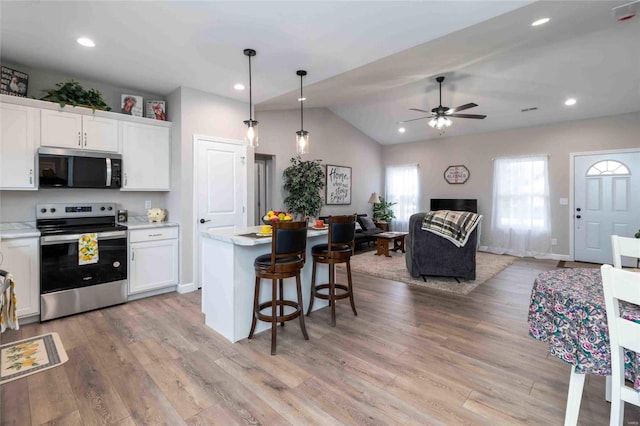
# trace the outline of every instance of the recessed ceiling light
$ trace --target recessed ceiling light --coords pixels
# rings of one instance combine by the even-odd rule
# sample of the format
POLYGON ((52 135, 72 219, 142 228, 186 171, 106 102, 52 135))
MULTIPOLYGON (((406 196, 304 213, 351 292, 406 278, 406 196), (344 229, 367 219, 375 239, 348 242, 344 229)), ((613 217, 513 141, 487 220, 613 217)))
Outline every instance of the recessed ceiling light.
POLYGON ((398 129, 399 133, 405 133, 406 129, 403 127, 399 127, 398 129))
POLYGON ((244 90, 245 88, 245 86, 244 85, 240 83, 236 83, 233 87, 235 90, 240 91, 244 90))
POLYGON ((299 102, 304 101, 306 100, 306 97, 301 97, 297 99, 299 100, 297 101, 301 101, 299 102))
POLYGON ((575 105, 577 101, 576 100, 575 98, 570 98, 565 101, 565 105, 570 106, 575 105))
POLYGON ((539 26, 544 24, 550 21, 550 18, 546 17, 537 20, 533 22, 532 22, 531 26, 539 26))
POLYGON ((77 43, 83 46, 88 47, 95 47, 95 45, 94 41, 88 38, 84 37, 81 37, 77 39, 77 43))

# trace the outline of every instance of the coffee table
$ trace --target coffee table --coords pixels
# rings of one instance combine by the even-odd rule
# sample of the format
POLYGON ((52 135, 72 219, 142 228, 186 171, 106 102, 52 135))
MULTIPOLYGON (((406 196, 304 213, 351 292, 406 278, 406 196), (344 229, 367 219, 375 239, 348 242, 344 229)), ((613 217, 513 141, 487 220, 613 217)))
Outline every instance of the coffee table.
POLYGON ((405 238, 408 232, 385 232, 376 235, 377 247, 377 251, 374 255, 384 255, 387 257, 391 257, 389 250, 395 251, 400 250, 405 254, 405 238), (394 243, 391 249, 390 247, 390 243, 394 243))

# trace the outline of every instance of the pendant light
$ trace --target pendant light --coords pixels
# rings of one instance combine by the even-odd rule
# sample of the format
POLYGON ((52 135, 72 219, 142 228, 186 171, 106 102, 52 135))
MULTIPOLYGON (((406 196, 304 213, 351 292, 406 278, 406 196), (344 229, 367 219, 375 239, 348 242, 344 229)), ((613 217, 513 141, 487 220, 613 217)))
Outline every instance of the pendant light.
POLYGON ((251 69, 251 57, 256 56, 256 51, 252 49, 244 49, 244 55, 248 56, 249 60, 249 97, 250 95, 249 109, 250 115, 249 120, 245 120, 244 123, 248 127, 245 139, 248 143, 250 147, 258 147, 258 131, 257 129, 258 121, 252 119, 252 92, 251 69))
POLYGON ((303 129, 303 102, 305 98, 303 96, 303 87, 302 82, 303 76, 307 75, 307 72, 304 70, 299 70, 295 73, 300 77, 300 95, 299 102, 300 100, 301 123, 301 130, 296 132, 296 150, 299 155, 307 154, 309 149, 309 132, 303 129))

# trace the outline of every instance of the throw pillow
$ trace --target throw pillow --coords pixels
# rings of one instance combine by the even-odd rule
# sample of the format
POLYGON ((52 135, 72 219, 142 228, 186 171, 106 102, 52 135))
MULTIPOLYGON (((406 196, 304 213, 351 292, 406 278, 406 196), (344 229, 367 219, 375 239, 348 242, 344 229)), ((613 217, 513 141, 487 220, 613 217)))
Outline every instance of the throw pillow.
POLYGON ((372 219, 367 216, 361 216, 360 219, 365 230, 369 231, 372 230, 376 229, 376 225, 374 223, 372 219))
POLYGON ((355 231, 357 232, 362 231, 362 228, 359 222, 356 222, 355 225, 355 231))

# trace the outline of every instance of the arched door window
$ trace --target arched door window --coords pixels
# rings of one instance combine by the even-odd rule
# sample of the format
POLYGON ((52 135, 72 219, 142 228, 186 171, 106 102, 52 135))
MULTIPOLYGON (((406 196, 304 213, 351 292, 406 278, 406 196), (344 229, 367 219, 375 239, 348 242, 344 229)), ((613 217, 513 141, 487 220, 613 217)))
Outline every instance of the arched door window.
POLYGON ((592 165, 587 171, 587 176, 617 175, 629 175, 630 173, 628 167, 621 163, 617 161, 613 160, 603 160, 605 161, 600 161, 592 165))

